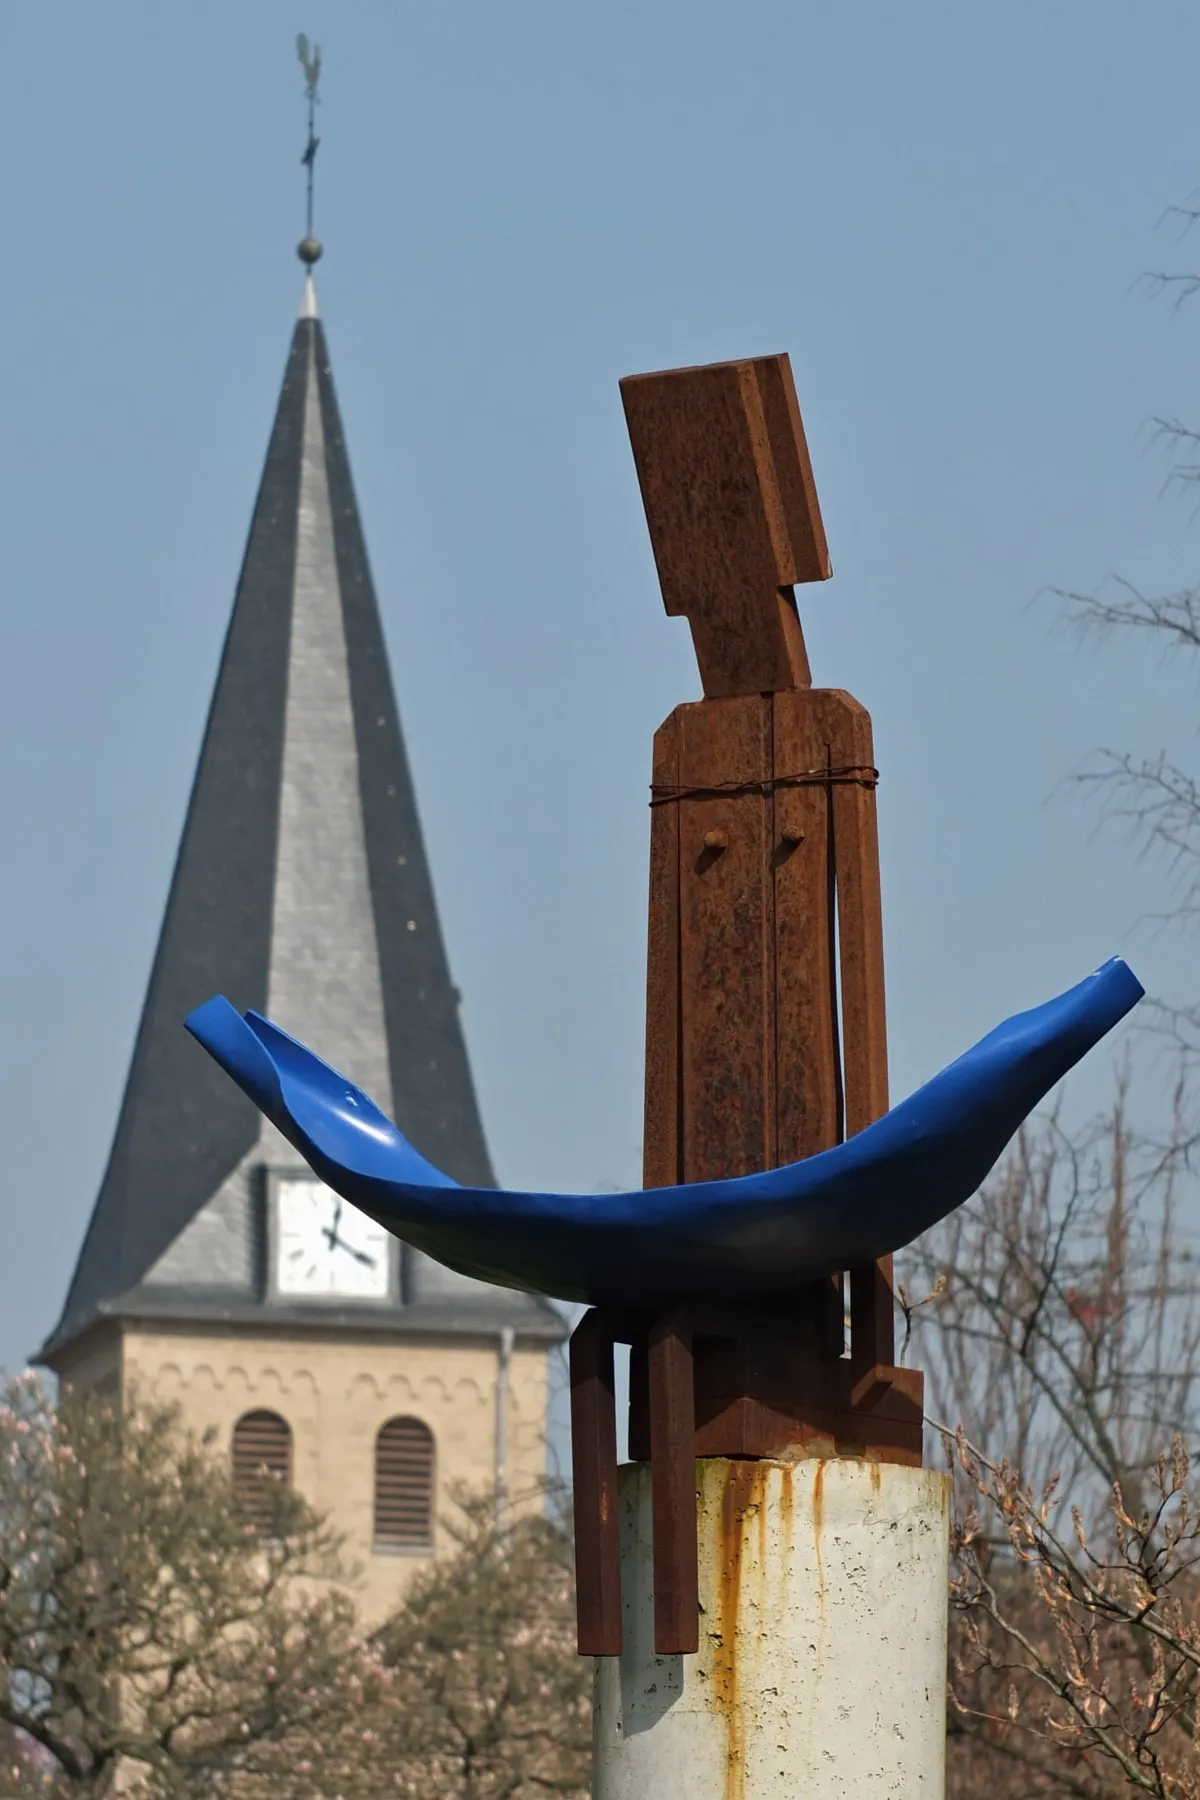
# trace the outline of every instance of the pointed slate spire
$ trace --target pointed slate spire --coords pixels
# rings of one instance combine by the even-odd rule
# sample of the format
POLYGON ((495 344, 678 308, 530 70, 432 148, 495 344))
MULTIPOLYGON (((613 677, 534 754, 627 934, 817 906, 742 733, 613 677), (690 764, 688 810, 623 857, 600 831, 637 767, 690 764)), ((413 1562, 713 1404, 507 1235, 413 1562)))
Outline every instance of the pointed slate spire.
MULTIPOLYGON (((223 1318, 264 1305, 265 1170, 297 1159, 181 1028, 188 1011, 215 993, 269 1013, 372 1093, 424 1154, 466 1183, 491 1184, 492 1176, 448 966, 310 270, 295 330, 113 1148, 51 1353, 96 1318, 146 1306, 176 1314, 219 1305, 223 1318)), ((403 1303, 390 1312, 392 1327, 434 1305, 455 1309, 463 1326, 494 1310, 523 1309, 534 1328, 561 1335, 541 1306, 462 1279, 407 1251, 403 1303)))

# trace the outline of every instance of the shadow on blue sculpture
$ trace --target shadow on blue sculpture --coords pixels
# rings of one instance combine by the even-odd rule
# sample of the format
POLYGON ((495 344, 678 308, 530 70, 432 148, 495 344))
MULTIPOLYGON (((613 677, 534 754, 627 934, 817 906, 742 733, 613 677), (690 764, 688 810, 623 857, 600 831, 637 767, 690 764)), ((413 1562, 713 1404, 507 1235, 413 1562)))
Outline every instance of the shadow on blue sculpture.
POLYGON ((368 1097, 289 1035, 253 1011, 242 1017, 224 997, 213 998, 188 1017, 187 1027, 332 1189, 408 1242, 459 1272, 512 1288, 594 1305, 656 1309, 681 1300, 746 1301, 784 1293, 805 1281, 896 1251, 973 1195, 1027 1115, 1047 1093, 1143 996, 1142 987, 1124 961, 1114 959, 1060 997, 1007 1020, 888 1114, 843 1144, 805 1160, 749 1176, 619 1194, 563 1195, 462 1187, 422 1157, 368 1097))

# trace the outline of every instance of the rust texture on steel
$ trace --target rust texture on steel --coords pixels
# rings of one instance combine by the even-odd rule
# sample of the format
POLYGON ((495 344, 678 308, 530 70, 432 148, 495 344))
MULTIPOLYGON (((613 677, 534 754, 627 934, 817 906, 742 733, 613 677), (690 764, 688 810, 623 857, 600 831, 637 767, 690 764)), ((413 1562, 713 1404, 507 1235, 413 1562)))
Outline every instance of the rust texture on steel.
MULTIPOLYGON (((779 356, 627 378, 620 386, 666 611, 689 619, 706 698, 677 708, 657 732, 653 746, 647 1000, 644 1182, 647 1187, 744 1174, 816 1154, 866 1126, 888 1109, 883 953, 872 734, 868 712, 846 692, 813 688, 793 586, 830 575, 828 552, 789 362, 779 356)), ((617 1655, 621 1642, 611 1345, 631 1344, 629 1454, 652 1465, 655 1650, 662 1654, 694 1652, 699 1634, 694 1467, 696 1456, 856 1455, 916 1465, 921 1461, 922 1375, 894 1365, 891 1258, 800 1289, 771 1309, 680 1305, 660 1318, 587 1314, 572 1343, 572 1385, 580 1650, 617 1655)))
POLYGON ((570 1340, 570 1379, 579 1653, 597 1655, 619 1654, 621 1638, 621 1607, 617 1497, 617 1445, 614 1370, 614 1334, 607 1316, 593 1309, 580 1322, 570 1340))

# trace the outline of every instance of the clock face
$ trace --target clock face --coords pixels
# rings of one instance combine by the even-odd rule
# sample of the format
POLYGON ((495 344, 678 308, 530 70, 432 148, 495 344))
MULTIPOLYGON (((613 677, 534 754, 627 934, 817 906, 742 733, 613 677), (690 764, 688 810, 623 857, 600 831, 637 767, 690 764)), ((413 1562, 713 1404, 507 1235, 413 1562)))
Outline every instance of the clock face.
POLYGON ((387 1298, 390 1282, 390 1247, 386 1231, 313 1177, 283 1175, 276 1180, 276 1290, 280 1295, 377 1299, 387 1298))

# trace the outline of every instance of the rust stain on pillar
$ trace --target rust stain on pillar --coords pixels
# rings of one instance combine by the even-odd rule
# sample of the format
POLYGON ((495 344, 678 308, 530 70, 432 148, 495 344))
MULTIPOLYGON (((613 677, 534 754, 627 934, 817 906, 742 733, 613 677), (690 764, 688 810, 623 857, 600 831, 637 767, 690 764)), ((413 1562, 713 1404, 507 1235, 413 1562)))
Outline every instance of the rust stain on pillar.
POLYGON ((742 1644, 738 1641, 745 1632, 746 1601, 752 1602, 757 1624, 761 1622, 765 1595, 746 1591, 751 1579, 762 1585, 766 1566, 766 1464, 738 1461, 726 1465, 720 1503, 718 1568, 713 1572, 716 1584, 718 1641, 713 1658, 714 1699, 726 1726, 725 1800, 746 1800, 745 1775, 746 1756, 745 1701, 740 1674, 742 1644), (760 1553, 757 1559, 746 1559, 748 1516, 752 1511, 758 1513, 760 1553))

